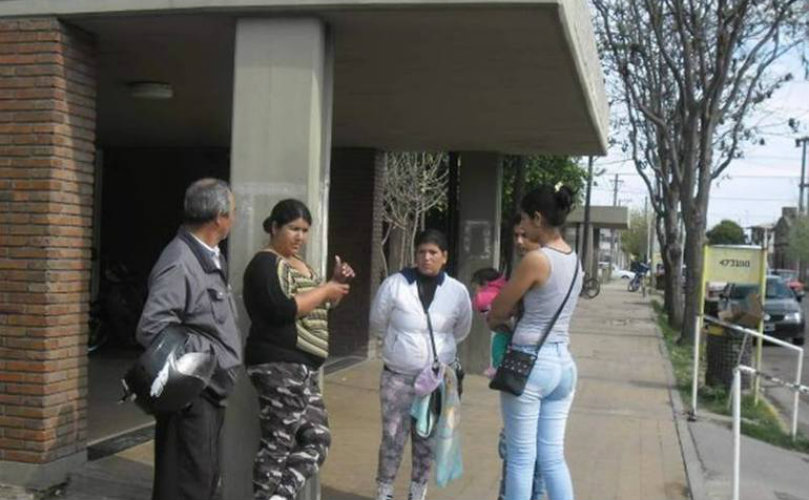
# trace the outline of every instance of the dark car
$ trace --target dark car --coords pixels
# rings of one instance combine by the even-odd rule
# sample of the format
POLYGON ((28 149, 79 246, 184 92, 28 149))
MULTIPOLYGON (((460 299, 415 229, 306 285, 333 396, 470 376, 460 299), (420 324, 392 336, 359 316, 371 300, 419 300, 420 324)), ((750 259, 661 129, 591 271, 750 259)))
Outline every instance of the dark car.
POLYGON ((791 289, 795 292, 797 296, 802 297, 805 293, 805 287, 803 283, 798 280, 798 271, 787 269, 773 269, 771 273, 780 277, 784 280, 789 287, 791 289))
MULTIPOLYGON (((794 345, 803 345, 804 339, 805 320, 799 299, 783 280, 777 276, 767 276, 764 306, 764 333, 785 340, 791 339, 794 345)), ((727 308, 733 305, 741 306, 750 294, 757 293, 759 289, 758 285, 736 284, 730 282, 722 295, 722 307, 727 308)))

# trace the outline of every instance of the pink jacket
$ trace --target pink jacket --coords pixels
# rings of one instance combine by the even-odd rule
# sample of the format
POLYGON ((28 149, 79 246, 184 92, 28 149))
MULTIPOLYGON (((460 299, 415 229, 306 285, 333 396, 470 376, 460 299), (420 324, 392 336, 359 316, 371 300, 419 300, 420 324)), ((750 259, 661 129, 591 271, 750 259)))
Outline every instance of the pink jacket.
POLYGON ((485 313, 489 311, 493 301, 507 282, 505 277, 501 277, 488 283, 478 291, 473 300, 473 305, 478 312, 485 313))

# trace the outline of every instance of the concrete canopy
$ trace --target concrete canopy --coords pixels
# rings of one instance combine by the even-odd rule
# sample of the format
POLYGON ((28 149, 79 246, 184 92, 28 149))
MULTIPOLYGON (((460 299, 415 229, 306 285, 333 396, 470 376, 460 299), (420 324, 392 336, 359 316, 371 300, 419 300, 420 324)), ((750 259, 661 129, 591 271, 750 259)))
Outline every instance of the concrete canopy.
POLYGON ((606 149, 607 111, 603 82, 588 12, 584 0, 485 1, 459 2, 411 1, 350 1, 104 0, 6 0, 0 2, 0 16, 56 15, 97 35, 99 55, 99 143, 112 145, 187 146, 229 146, 235 18, 250 16, 314 16, 326 20, 334 38, 335 70, 333 146, 371 147, 384 149, 477 150, 571 154, 602 154, 606 149), (162 80, 175 86, 175 99, 157 102, 133 101, 124 84, 136 80, 162 80))
MULTIPOLYGON (((629 229, 629 211, 627 207, 619 206, 590 206, 590 223, 592 227, 601 229, 622 230, 629 229)), ((570 226, 584 223, 584 210, 581 206, 576 208, 567 216, 567 224, 570 226)))

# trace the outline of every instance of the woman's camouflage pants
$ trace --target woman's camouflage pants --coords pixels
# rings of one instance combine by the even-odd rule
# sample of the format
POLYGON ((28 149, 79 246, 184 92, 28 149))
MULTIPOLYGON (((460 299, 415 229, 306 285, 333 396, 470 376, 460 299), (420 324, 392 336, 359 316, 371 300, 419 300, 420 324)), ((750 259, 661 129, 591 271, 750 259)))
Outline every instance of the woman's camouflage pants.
POLYGON ((422 438, 417 435, 410 412, 411 407, 415 398, 414 387, 415 376, 401 375, 385 369, 382 373, 380 387, 382 422, 382 437, 379 453, 377 483, 393 484, 401 461, 405 444, 410 434, 412 442, 412 464, 411 481, 418 484, 427 484, 433 459, 432 438, 422 438))
POLYGON ((292 500, 303 487, 307 479, 315 473, 325 460, 331 440, 327 414, 317 380, 318 371, 298 363, 268 363, 252 367, 247 371, 259 395, 261 438, 259 449, 254 464, 254 499, 265 500, 276 495, 292 500))

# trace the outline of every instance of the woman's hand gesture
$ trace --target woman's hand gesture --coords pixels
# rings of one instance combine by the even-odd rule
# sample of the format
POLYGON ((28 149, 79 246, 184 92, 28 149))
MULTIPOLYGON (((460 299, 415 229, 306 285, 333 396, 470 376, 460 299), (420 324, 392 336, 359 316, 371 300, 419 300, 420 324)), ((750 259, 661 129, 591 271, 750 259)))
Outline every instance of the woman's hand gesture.
POLYGON ((355 273, 352 267, 347 263, 342 261, 339 256, 335 256, 335 264, 333 273, 332 280, 341 283, 347 283, 355 277, 355 273))

